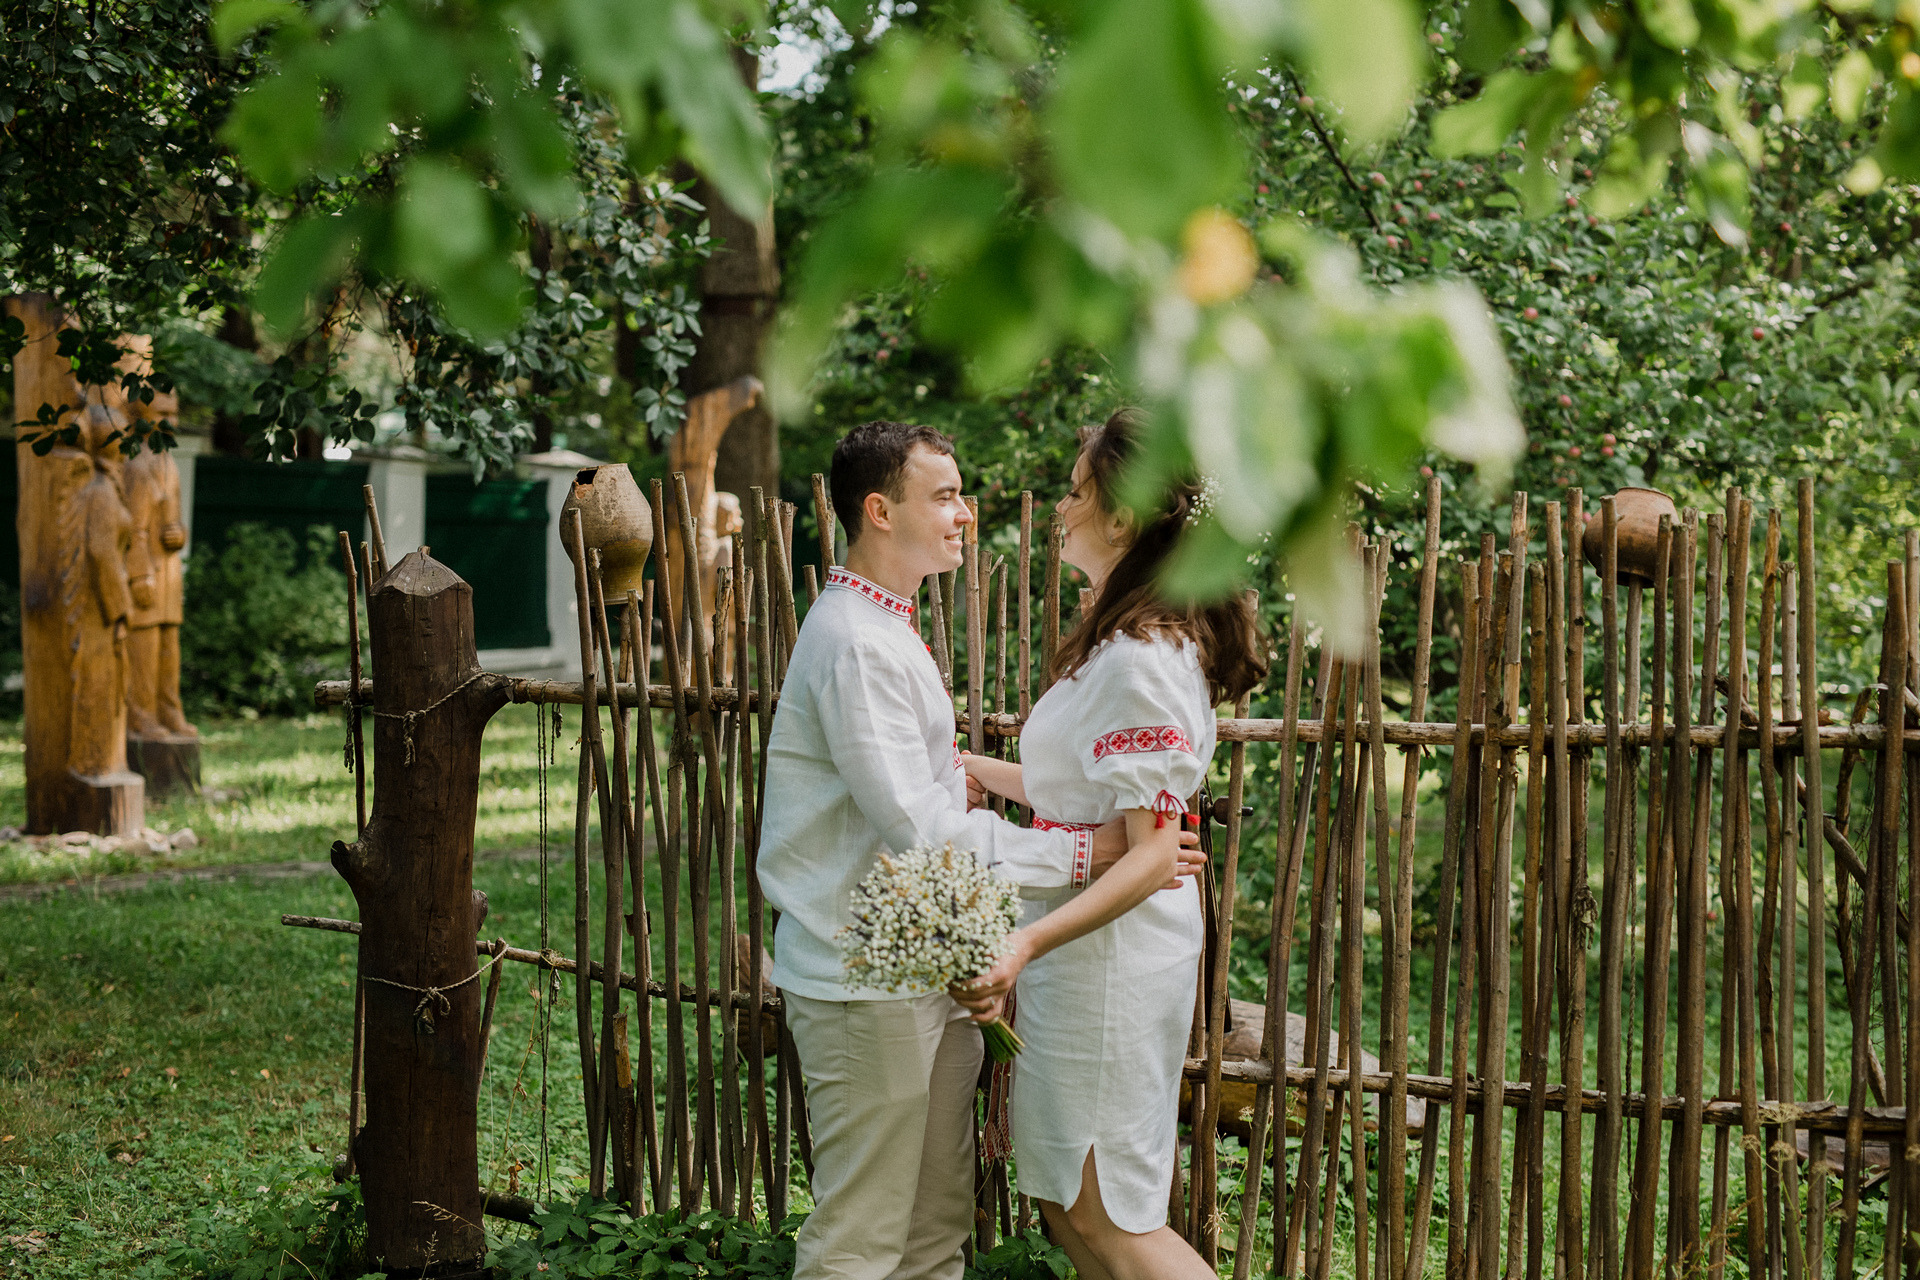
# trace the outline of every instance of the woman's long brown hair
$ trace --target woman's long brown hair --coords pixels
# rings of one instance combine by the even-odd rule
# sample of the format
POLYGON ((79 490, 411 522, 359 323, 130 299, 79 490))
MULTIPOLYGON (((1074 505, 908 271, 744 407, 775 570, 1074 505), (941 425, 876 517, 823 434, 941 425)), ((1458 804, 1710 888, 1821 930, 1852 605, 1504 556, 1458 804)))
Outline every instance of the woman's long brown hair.
MULTIPOLYGON (((1062 641, 1054 657, 1051 674, 1055 681, 1071 678, 1105 640, 1119 633, 1143 640, 1159 637, 1193 640, 1215 704, 1236 700, 1264 679, 1268 665, 1249 600, 1241 591, 1210 605, 1168 601, 1157 581, 1162 567, 1177 546, 1202 491, 1196 479, 1185 476, 1170 487, 1159 510, 1136 518, 1133 540, 1111 572, 1088 612, 1062 641)), ((1136 453, 1141 423, 1137 410, 1120 409, 1103 424, 1081 430, 1081 455, 1087 461, 1087 481, 1101 510, 1110 516, 1121 509, 1117 500, 1123 471, 1136 453)))

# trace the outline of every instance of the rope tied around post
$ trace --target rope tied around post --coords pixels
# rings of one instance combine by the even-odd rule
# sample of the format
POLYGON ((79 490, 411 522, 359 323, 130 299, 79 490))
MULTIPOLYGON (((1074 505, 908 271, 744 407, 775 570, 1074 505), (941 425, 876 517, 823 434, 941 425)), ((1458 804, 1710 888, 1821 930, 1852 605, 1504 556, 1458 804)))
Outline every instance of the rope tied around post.
POLYGON ((440 1014, 451 1013, 451 1004, 446 993, 460 988, 474 981, 500 961, 500 954, 490 956, 486 963, 478 966, 473 974, 457 982, 443 986, 416 986, 374 976, 365 976, 364 981, 388 986, 419 995, 413 1011, 413 1016, 418 1028, 426 1034, 435 1034, 435 1009, 440 1014))
POLYGON ((374 712, 376 718, 399 719, 403 726, 404 764, 409 767, 415 762, 415 752, 413 736, 414 728, 419 719, 430 713, 488 674, 483 668, 476 671, 460 684, 424 708, 403 712, 374 712))

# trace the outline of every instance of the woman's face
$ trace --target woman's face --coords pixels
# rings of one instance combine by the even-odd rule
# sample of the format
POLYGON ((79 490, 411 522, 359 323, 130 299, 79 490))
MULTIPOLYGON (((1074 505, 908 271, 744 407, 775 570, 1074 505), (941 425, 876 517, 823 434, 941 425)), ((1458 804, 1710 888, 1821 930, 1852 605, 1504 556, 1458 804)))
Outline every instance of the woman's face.
POLYGON ((1118 514, 1110 514, 1102 510, 1096 487, 1091 478, 1084 450, 1076 459, 1071 475, 1071 489, 1056 505, 1055 510, 1063 519, 1065 535, 1062 556, 1064 562, 1086 574, 1096 589, 1100 587, 1131 541, 1129 522, 1118 514))

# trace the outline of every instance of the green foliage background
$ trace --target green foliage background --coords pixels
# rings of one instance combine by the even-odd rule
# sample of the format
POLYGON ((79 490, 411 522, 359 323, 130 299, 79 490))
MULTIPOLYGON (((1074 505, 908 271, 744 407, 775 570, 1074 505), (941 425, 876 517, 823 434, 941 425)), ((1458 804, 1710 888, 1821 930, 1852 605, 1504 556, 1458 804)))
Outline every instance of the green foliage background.
POLYGON ((328 530, 315 526, 302 549, 285 530, 246 524, 236 526, 223 547, 206 549, 188 560, 181 644, 183 698, 192 714, 237 715, 293 715, 311 709, 314 683, 338 676, 345 662, 346 608, 344 575, 329 561, 335 547, 328 530))

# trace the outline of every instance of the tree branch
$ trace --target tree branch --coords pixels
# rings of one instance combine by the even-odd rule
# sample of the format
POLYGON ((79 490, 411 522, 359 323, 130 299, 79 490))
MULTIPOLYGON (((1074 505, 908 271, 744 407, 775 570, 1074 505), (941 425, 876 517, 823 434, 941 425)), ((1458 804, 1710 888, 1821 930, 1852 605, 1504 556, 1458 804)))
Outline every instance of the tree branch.
MULTIPOLYGON (((1370 192, 1357 180, 1339 152, 1330 135, 1311 106, 1300 106, 1324 148, 1343 176, 1347 184, 1359 200, 1363 212, 1376 233, 1381 231, 1382 227, 1371 205, 1370 192)), ((1297 103, 1307 98, 1294 72, 1288 68, 1287 76, 1295 91, 1297 103)))

